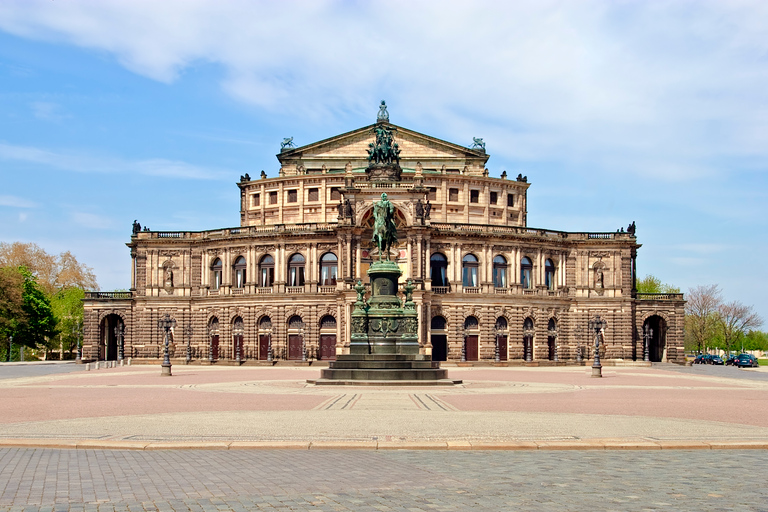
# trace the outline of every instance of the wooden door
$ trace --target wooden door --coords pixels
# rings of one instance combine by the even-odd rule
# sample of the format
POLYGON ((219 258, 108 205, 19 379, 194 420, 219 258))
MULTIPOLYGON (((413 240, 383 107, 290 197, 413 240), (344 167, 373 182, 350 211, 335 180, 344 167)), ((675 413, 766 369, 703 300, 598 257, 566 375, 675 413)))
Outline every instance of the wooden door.
POLYGON ((289 351, 288 358, 292 360, 302 360, 302 341, 300 335, 289 335, 289 351))
POLYGON ((478 361, 478 335, 469 335, 466 339, 466 351, 465 355, 467 361, 478 361))
POLYGON ((320 337, 320 353, 318 359, 321 360, 336 360, 336 335, 330 335, 322 334, 320 337))
POLYGON ((213 335, 211 341, 211 351, 213 360, 217 360, 219 356, 219 335, 213 335))
POLYGON ((499 355, 500 361, 508 361, 507 336, 505 335, 497 335, 497 341, 499 349, 499 355))
POLYGON ((431 336, 432 350, 432 361, 447 361, 447 335, 442 335, 434 334, 431 336))
POLYGON ((269 335, 263 334, 259 336, 259 360, 268 360, 269 340, 269 335))
POLYGON ((549 338, 548 336, 548 359, 550 360, 554 360, 555 350, 555 338, 550 336, 549 338))

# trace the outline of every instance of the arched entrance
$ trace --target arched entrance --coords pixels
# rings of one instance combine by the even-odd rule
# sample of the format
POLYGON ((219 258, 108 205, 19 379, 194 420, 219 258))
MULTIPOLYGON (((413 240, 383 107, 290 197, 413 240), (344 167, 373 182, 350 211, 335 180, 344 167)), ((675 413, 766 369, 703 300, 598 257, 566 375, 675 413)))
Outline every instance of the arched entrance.
POLYGON ((297 315, 293 315, 288 322, 288 350, 287 359, 294 360, 301 360, 303 349, 304 323, 301 317, 297 315))
POLYGON ((441 316, 435 316, 431 321, 431 332, 430 341, 432 345, 432 361, 446 361, 448 352, 447 345, 446 322, 445 318, 441 316))
POLYGON ((124 333, 124 327, 122 318, 116 314, 109 314, 103 318, 100 324, 99 351, 98 359, 110 361, 118 359, 119 346, 118 345, 118 332, 124 333))
POLYGON ((271 348, 271 342, 272 324, 269 316, 263 316, 259 322, 259 344, 258 351, 259 349, 258 360, 272 360, 269 353, 271 348))
POLYGON ((557 361, 557 331, 556 322, 554 318, 550 318, 548 322, 548 336, 547 340, 548 348, 548 359, 551 361, 557 361))
POLYGON ((238 361, 245 359, 243 339, 244 341, 244 323, 242 318, 239 316, 233 320, 232 327, 233 344, 232 347, 232 358, 238 361))
POLYGON ((218 360, 219 356, 219 322, 218 318, 214 317, 209 320, 208 326, 209 340, 209 347, 208 357, 211 362, 218 360))
POLYGON ((648 344, 649 360, 652 362, 666 362, 666 336, 667 328, 665 320, 661 317, 657 315, 653 315, 645 320, 643 328, 640 334, 644 344, 645 340, 643 334, 646 329, 650 328, 652 332, 648 344))
POLYGON ((336 319, 330 315, 325 315, 320 322, 320 333, 319 350, 317 355, 317 359, 320 360, 332 361, 336 359, 336 340, 337 342, 336 332, 337 326, 336 319))
POLYGON ((473 316, 470 316, 465 319, 464 326, 464 339, 465 361, 478 361, 478 355, 479 323, 477 318, 473 316))

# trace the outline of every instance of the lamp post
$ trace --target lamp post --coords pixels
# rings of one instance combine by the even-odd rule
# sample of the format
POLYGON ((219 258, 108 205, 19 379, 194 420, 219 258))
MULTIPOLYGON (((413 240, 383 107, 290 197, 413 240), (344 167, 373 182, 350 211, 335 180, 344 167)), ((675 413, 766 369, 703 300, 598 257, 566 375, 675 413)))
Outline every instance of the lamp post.
POLYGON ((648 324, 644 324, 643 329, 644 334, 643 335, 644 340, 643 355, 643 361, 649 362, 649 346, 650 340, 653 336, 653 331, 648 324))
POLYGON ((114 331, 117 341, 118 355, 117 357, 118 361, 123 361, 124 357, 124 324, 121 322, 115 326, 114 331))
POLYGON ((583 361, 581 347, 581 340, 584 332, 582 326, 578 325, 574 330, 574 333, 577 340, 577 346, 576 361, 580 363, 583 361))
POLYGON ((234 337, 236 357, 235 360, 238 365, 240 365, 242 361, 241 356, 241 341, 243 333, 243 328, 239 324, 235 326, 234 333, 233 337, 234 337))
POLYGON ((532 342, 534 330, 530 328, 524 328, 523 332, 524 336, 525 350, 525 362, 532 362, 532 342))
POLYGON ((499 326, 495 326, 495 361, 496 363, 500 363, 500 354, 499 337, 501 336, 502 330, 499 326))
POLYGON ((209 327, 209 341, 208 360, 209 364, 213 364, 213 339, 215 334, 215 330, 211 327, 209 327))
POLYGON ((270 327, 267 332, 268 337, 267 358, 268 363, 273 361, 272 339, 271 336, 272 335, 272 331, 271 327, 270 327))
POLYGON ((301 344, 302 354, 302 362, 306 362, 307 361, 306 352, 306 347, 305 332, 308 333, 310 328, 306 327, 301 327, 300 330, 301 340, 302 346, 301 344))
POLYGON ((468 333, 468 331, 466 327, 464 327, 463 332, 463 341, 461 351, 461 362, 466 362, 466 348, 468 333))
POLYGON ((558 362, 559 361, 558 350, 558 334, 557 327, 553 327, 548 330, 548 335, 554 339, 554 346, 553 361, 558 362))
POLYGON ((602 367, 599 356, 599 348, 600 332, 607 327, 607 322, 596 315, 594 319, 590 320, 589 324, 590 328, 594 330, 595 334, 594 362, 592 368, 592 377, 602 377, 602 367))
POLYGON ((186 364, 189 365, 191 361, 191 339, 194 331, 190 323, 184 328, 184 333, 187 337, 186 358, 186 364))
POLYGON ((169 332, 176 324, 176 320, 170 317, 170 315, 166 313, 163 317, 158 320, 158 328, 164 330, 164 358, 161 367, 161 376, 172 376, 171 369, 171 363, 169 357, 169 332))
POLYGON ((82 355, 81 338, 83 331, 83 324, 79 321, 72 325, 72 332, 77 344, 76 363, 82 363, 82 355))

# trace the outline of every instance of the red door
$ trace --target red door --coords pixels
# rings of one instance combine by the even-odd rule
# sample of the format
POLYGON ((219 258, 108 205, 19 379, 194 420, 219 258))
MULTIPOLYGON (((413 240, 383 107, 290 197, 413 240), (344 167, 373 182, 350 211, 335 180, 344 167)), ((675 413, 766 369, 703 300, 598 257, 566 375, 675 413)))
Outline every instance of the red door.
POLYGON ((336 360, 336 352, 335 348, 336 342, 336 335, 320 335, 320 353, 319 360, 336 360))
POLYGON ((289 335, 289 359, 294 360, 298 360, 302 359, 302 345, 301 336, 297 335, 289 335))
POLYGON ((478 361, 478 335, 469 335, 466 339, 466 351, 465 355, 467 361, 478 361))
POLYGON ((499 355, 500 361, 507 361, 508 357, 507 356, 507 335, 497 335, 497 341, 499 349, 499 355))
POLYGON ((259 340, 259 360, 268 360, 269 339, 269 335, 260 335, 259 340))
POLYGON ((212 356, 213 360, 217 360, 219 356, 219 337, 218 335, 214 335, 213 337, 212 335, 211 348, 212 356))

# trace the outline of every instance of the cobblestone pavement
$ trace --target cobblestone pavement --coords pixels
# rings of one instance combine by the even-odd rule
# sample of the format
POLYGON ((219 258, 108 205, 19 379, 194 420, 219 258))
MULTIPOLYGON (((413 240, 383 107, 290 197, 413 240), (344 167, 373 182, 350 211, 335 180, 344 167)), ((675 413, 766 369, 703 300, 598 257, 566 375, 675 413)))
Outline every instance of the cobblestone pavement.
POLYGON ((660 510, 701 511, 768 511, 768 494, 765 477, 768 473, 768 451, 568 452, 448 452, 414 451, 375 452, 359 451, 176 451, 73 450, 0 448, 0 512, 65 511, 193 511, 206 512, 263 510, 274 511, 491 511, 514 510, 537 511, 567 510, 632 511, 660 510))

